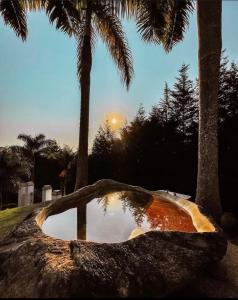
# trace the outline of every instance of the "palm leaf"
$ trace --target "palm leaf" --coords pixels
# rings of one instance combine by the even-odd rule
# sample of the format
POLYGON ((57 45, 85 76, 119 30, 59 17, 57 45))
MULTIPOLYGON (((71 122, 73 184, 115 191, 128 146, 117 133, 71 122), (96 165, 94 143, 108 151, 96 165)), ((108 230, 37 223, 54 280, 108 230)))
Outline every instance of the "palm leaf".
POLYGON ((49 17, 50 22, 56 24, 56 28, 70 35, 70 36, 73 34, 77 34, 77 26, 78 26, 81 19, 80 10, 78 10, 76 6, 75 1, 71 0, 51 0, 46 2, 46 12, 49 17))
POLYGON ((21 0, 21 2, 25 9, 29 11, 33 11, 44 10, 46 7, 47 0, 21 0))
POLYGON ((111 8, 113 13, 117 15, 121 15, 122 17, 133 18, 131 17, 136 17, 141 5, 140 0, 102 0, 101 3, 108 6, 108 4, 111 8))
POLYGON ((95 27, 100 36, 108 48, 110 53, 116 64, 121 73, 121 77, 127 88, 129 87, 131 80, 133 76, 133 68, 132 55, 130 50, 124 33, 122 27, 121 23, 119 19, 116 15, 112 13, 110 6, 101 4, 100 1, 95 1, 93 6, 94 14, 95 12, 95 17, 94 21, 95 27))
POLYGON ((77 74, 79 78, 82 78, 83 74, 82 73, 85 62, 84 61, 85 55, 90 55, 91 57, 91 52, 94 48, 96 37, 93 27, 91 26, 91 7, 86 9, 82 15, 81 21, 78 27, 77 28, 77 33, 76 37, 77 41, 77 74), (89 37, 89 41, 90 45, 86 45, 90 47, 90 51, 89 49, 85 49, 85 37, 89 37), (87 14, 90 13, 90 17, 88 19, 87 14), (90 10, 90 12, 89 13, 88 9, 90 10))
POLYGON ((23 41, 26 40, 27 33, 26 12, 22 4, 19 0, 0 0, 0 13, 3 17, 4 21, 6 25, 10 25, 13 29, 15 31, 16 35, 21 37, 23 41))
POLYGON ((163 41, 165 30, 165 25, 166 23, 165 16, 167 12, 168 6, 167 0, 152 0, 148 1, 144 0, 141 0, 139 8, 137 15, 137 24, 138 30, 141 35, 143 40, 147 42, 151 42, 159 44, 163 41))
POLYGON ((17 138, 17 139, 21 140, 26 144, 31 144, 32 143, 32 139, 31 135, 27 135, 22 133, 23 134, 19 134, 17 138))
POLYGON ((163 44, 166 51, 170 51, 173 47, 176 44, 182 40, 187 27, 188 27, 189 23, 189 15, 193 10, 194 9, 193 4, 191 0, 171 0, 167 3, 169 4, 167 13, 166 18, 166 32, 163 40, 163 44))

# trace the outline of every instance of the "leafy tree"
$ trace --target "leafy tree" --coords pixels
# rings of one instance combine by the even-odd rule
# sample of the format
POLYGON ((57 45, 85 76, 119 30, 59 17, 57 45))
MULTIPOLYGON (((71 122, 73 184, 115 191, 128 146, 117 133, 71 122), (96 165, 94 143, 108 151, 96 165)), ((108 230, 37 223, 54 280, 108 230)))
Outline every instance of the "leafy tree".
POLYGON ((26 179, 30 176, 30 170, 29 165, 26 161, 21 159, 20 154, 15 152, 10 148, 3 148, 3 146, 0 150, 0 167, 1 165, 0 172, 0 209, 4 208, 3 207, 3 202, 7 203, 7 196, 9 193, 13 193, 17 192, 19 183, 26 179))

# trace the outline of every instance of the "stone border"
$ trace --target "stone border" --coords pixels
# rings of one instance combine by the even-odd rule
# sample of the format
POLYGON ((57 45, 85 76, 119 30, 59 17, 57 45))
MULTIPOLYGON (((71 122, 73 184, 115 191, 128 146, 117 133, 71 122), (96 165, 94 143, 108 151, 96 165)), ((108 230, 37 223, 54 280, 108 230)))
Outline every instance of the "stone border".
POLYGON ((169 201, 173 203, 183 209, 191 216, 193 224, 197 231, 198 232, 215 232, 218 227, 213 225, 213 223, 205 215, 201 213, 199 207, 194 203, 188 200, 171 195, 163 191, 150 191, 140 187, 136 186, 129 185, 112 180, 106 179, 98 181, 95 184, 87 186, 73 193, 63 197, 54 201, 48 206, 42 209, 36 216, 36 220, 37 224, 41 227, 46 219, 50 216, 63 212, 69 209, 77 207, 78 204, 83 204, 87 203, 94 198, 97 198, 109 193, 124 191, 129 191, 140 192, 154 196, 157 196, 164 200, 169 201))

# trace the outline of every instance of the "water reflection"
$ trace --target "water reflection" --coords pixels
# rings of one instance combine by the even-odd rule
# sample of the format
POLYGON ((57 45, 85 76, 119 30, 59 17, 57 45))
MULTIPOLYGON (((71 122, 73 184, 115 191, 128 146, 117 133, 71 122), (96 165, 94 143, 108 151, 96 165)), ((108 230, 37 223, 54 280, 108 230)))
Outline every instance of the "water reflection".
POLYGON ((87 204, 83 204, 77 208, 77 239, 86 240, 86 232, 87 214, 87 204))
POLYGON ((88 203, 60 214, 49 217, 43 225, 43 231, 49 235, 66 240, 77 239, 94 241, 99 242, 119 242, 124 241, 150 230, 168 230, 195 231, 191 218, 186 212, 172 203, 156 198, 144 193, 132 192, 109 193, 103 197, 94 199, 88 203))

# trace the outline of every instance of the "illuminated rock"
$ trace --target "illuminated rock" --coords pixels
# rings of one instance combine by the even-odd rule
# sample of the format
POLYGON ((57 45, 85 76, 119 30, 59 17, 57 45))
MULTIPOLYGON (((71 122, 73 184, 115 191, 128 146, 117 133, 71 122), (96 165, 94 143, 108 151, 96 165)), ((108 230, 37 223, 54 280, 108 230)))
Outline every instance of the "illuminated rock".
POLYGON ((103 180, 52 202, 49 206, 34 212, 31 216, 14 229, 10 235, 0 242, 0 297, 100 297, 104 296, 119 297, 129 297, 142 296, 163 297, 185 286, 205 267, 222 259, 226 252, 227 242, 222 232, 212 220, 203 214, 197 206, 188 200, 169 195, 165 192, 151 192, 139 187, 135 187, 108 180, 103 180), (121 243, 98 243, 80 240, 76 241, 64 241, 47 236, 41 231, 41 226, 47 217, 86 203, 92 199, 111 192, 124 191, 139 192, 156 197, 163 197, 186 210, 192 218, 196 232, 168 231, 151 231, 144 233, 138 231, 132 232, 129 240, 121 243))

